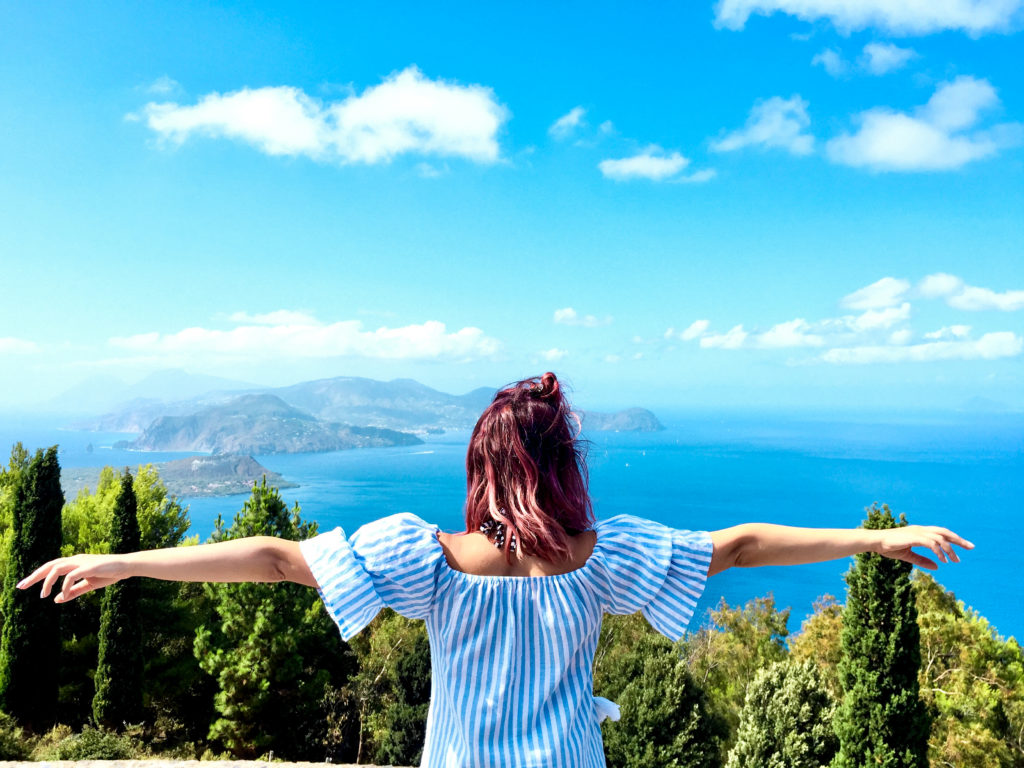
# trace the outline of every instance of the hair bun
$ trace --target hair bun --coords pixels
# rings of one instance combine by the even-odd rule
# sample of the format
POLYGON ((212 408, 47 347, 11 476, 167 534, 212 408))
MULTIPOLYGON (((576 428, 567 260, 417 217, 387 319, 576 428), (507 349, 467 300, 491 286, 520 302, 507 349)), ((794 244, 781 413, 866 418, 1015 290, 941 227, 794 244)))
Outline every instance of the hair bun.
POLYGON ((531 386, 530 391, 531 395, 542 400, 556 399, 559 397, 560 389, 557 378, 553 372, 546 372, 531 386))

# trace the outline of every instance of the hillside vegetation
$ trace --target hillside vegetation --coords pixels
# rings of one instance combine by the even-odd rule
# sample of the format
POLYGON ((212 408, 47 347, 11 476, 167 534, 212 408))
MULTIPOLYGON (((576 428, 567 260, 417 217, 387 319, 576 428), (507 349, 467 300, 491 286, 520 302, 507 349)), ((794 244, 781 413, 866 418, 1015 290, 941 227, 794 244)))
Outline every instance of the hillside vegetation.
MULTIPOLYGON (((0 475, 0 574, 5 588, 0 668, 0 759, 68 760, 149 758, 264 759, 415 765, 422 746, 430 685, 429 647, 423 624, 385 611, 349 643, 341 641, 315 590, 295 584, 199 584, 140 579, 131 603, 92 592, 59 607, 59 645, 43 662, 31 655, 39 649, 15 640, 32 621, 31 612, 54 604, 13 586, 35 564, 26 560, 27 545, 64 553, 109 552, 114 542, 135 541, 144 549, 195 545, 186 510, 150 466, 129 477, 106 469, 96 489, 65 502, 54 479, 56 451, 29 456, 18 444, 0 475), (115 613, 136 616, 139 654, 116 650, 115 613), (52 687, 14 688, 3 681, 31 679, 40 664, 56 672, 52 687), (121 662, 141 665, 141 683, 130 688, 114 686, 121 662)), ((681 642, 673 644, 654 632, 641 616, 605 617, 595 662, 595 692, 621 704, 623 718, 602 724, 609 766, 614 768, 815 766, 842 765, 1024 767, 1024 656, 1016 641, 1002 636, 927 574, 880 570, 876 555, 858 556, 849 576, 853 596, 845 605, 826 597, 794 636, 790 634, 789 609, 778 609, 770 594, 738 607, 722 603, 681 642), (897 704, 917 713, 922 741, 889 715, 897 704), (869 658, 861 654, 875 646, 883 650, 869 658)), ((301 540, 317 534, 317 524, 284 504, 274 486, 260 482, 230 522, 218 518, 213 541, 259 534, 301 540)), ((885 508, 869 510, 869 524, 899 525, 885 508)))

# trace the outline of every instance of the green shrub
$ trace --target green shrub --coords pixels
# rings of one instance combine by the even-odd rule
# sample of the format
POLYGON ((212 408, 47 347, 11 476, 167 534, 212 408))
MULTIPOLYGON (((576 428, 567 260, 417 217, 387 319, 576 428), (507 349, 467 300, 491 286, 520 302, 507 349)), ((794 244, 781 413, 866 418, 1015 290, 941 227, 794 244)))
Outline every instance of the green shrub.
POLYGON ((16 722, 13 718, 4 712, 0 712, 0 760, 24 760, 28 758, 32 747, 32 740, 16 722))
POLYGON ((111 731, 86 726, 81 733, 72 733, 51 746, 45 753, 35 755, 36 759, 51 760, 124 760, 145 758, 150 756, 147 749, 130 733, 119 734, 111 731))
POLYGON ((47 760, 55 745, 68 738, 74 734, 74 730, 68 725, 64 724, 57 724, 39 737, 34 746, 29 759, 34 761, 47 760))

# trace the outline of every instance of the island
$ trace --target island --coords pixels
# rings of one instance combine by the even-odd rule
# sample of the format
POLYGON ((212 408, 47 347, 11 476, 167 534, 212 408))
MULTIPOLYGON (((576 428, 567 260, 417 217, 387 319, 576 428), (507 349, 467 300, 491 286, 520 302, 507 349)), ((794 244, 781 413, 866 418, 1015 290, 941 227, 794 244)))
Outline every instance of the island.
MULTIPOLYGON (((250 456, 238 454, 199 455, 154 464, 169 492, 179 497, 200 497, 223 496, 249 493, 254 483, 258 483, 265 474, 268 483, 280 489, 300 487, 295 483, 288 481, 278 473, 269 470, 250 456)), ((85 488, 96 489, 102 467, 87 467, 83 468, 61 468, 61 484, 66 498, 72 498, 85 488)))
POLYGON ((322 420, 269 394, 248 394, 233 398, 226 403, 208 406, 186 415, 170 415, 157 418, 134 440, 117 442, 114 448, 141 451, 197 451, 226 454, 233 453, 264 455, 282 453, 326 452, 359 448, 417 445, 424 442, 414 434, 378 427, 360 427, 322 420))
MULTIPOLYGON (((436 434, 471 430, 484 409, 492 402, 496 389, 484 386, 459 395, 442 392, 411 379, 379 380, 341 376, 280 387, 246 391, 212 391, 175 401, 159 400, 143 389, 136 392, 137 397, 108 414, 75 423, 75 428, 107 432, 128 432, 138 437, 118 442, 115 447, 141 451, 157 450, 264 455, 282 453, 321 452, 375 447, 416 445, 436 434)), ((585 432, 655 432, 665 429, 654 414, 643 408, 635 407, 612 413, 580 411, 585 432)))
POLYGON ((664 427, 653 413, 646 409, 637 407, 626 409, 612 414, 590 411, 582 412, 582 425, 584 431, 649 432, 664 431, 664 427))

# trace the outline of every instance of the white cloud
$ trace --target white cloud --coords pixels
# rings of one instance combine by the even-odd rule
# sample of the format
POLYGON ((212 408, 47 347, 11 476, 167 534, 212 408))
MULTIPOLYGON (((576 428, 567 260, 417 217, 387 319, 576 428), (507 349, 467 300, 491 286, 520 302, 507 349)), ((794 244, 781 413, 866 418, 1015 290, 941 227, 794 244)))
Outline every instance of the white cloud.
POLYGON ((788 99, 774 97, 756 102, 750 112, 744 128, 734 131, 711 145, 711 150, 720 152, 731 151, 750 146, 756 146, 784 149, 795 155, 807 155, 813 151, 814 137, 803 132, 811 124, 807 111, 808 103, 797 94, 788 99))
POLYGON ((575 129, 583 124, 583 120, 586 110, 580 106, 576 106, 567 113, 556 120, 549 128, 549 134, 558 139, 564 139, 570 136, 575 130, 575 129))
MULTIPOLYGON (((499 351, 501 344, 478 328, 468 326, 450 333, 443 322, 433 321, 393 328, 385 327, 367 331, 358 320, 323 323, 311 318, 303 321, 282 310, 283 323, 250 322, 228 330, 194 327, 167 334, 153 332, 109 339, 111 346, 132 352, 166 356, 175 360, 202 358, 266 360, 269 356, 291 359, 349 356, 385 359, 432 359, 467 360, 491 357, 499 351)), ((277 313, 255 317, 268 318, 277 313)))
POLYGON ((651 145, 640 153, 629 157, 617 159, 606 159, 600 162, 598 166, 604 177, 619 181, 643 178, 655 181, 664 181, 677 174, 689 165, 690 160, 676 151, 666 154, 659 146, 651 145))
POLYGON ((416 173, 422 178, 429 179, 442 177, 448 170, 447 165, 446 164, 442 169, 425 162, 421 162, 415 165, 416 173))
POLYGON ((165 96, 171 93, 181 90, 181 86, 178 82, 166 75, 163 75, 145 87, 145 91, 152 94, 165 96))
POLYGON ((963 339, 968 337, 970 333, 971 327, 966 325, 954 325, 945 327, 933 332, 925 333, 924 337, 928 339, 942 340, 949 339, 963 339))
POLYGON ((802 317, 793 320, 777 324, 767 331, 756 336, 755 340, 758 346, 765 348, 785 348, 809 346, 814 347, 822 346, 825 342, 822 336, 810 332, 810 326, 802 317))
POLYGON ((684 330, 679 333, 679 338, 686 341, 694 340, 704 334, 710 325, 710 321, 706 319, 701 319, 695 321, 684 330))
POLYGON ((982 112, 1000 104, 994 88, 985 80, 962 76, 939 86, 927 104, 915 110, 912 115, 881 107, 864 111, 857 116, 858 130, 853 134, 845 133, 830 140, 826 148, 829 159, 834 163, 878 171, 904 172, 957 169, 970 162, 992 156, 1000 149, 1019 142, 1021 130, 1020 124, 1003 124, 986 131, 965 132, 979 120, 982 112))
POLYGON ((0 354, 31 354, 38 351, 38 346, 35 342, 12 337, 0 337, 0 354))
POLYGON ((998 293, 989 289, 965 285, 961 291, 947 298, 947 303, 951 306, 958 309, 972 311, 992 310, 1013 311, 1024 309, 1024 290, 1015 290, 998 293))
POLYGON ((970 127, 977 121, 982 111, 999 105, 999 100, 995 90, 987 80, 974 78, 969 76, 959 76, 954 80, 940 85, 924 107, 918 111, 919 117, 931 125, 943 130, 951 131, 962 130, 970 127))
POLYGON ((852 309, 863 310, 894 306, 902 302, 904 296, 910 287, 910 283, 906 280, 889 277, 885 277, 845 296, 841 301, 842 306, 852 309))
POLYGON ((315 160, 345 163, 380 163, 406 153, 462 157, 480 163, 493 163, 499 159, 498 132, 510 113, 497 101, 491 88, 428 79, 414 66, 389 76, 380 84, 336 102, 322 103, 297 88, 284 86, 237 90, 226 94, 210 93, 191 106, 168 103, 149 103, 141 111, 149 127, 164 139, 180 144, 193 135, 229 138, 247 142, 268 155, 307 156, 315 160))
POLYGON ((954 308, 967 311, 982 311, 989 310, 1012 311, 1024 309, 1024 290, 1010 290, 1003 292, 996 292, 990 289, 968 285, 959 277, 945 273, 938 273, 926 276, 919 284, 918 291, 927 298, 945 298, 947 304, 954 308))
POLYGON ((898 307, 890 307, 882 309, 873 309, 864 311, 861 315, 845 317, 848 327, 857 332, 887 329, 898 323, 909 320, 911 312, 911 305, 906 302, 898 307))
POLYGON ((874 42, 864 45, 861 67, 871 75, 882 75, 902 68, 912 59, 918 55, 913 49, 900 47, 891 43, 881 43, 874 42))
POLYGON ((608 354, 603 358, 604 362, 613 364, 617 363, 621 361, 621 356, 614 354, 608 354))
POLYGON ((843 60, 839 51, 832 49, 824 49, 813 57, 811 62, 812 66, 821 65, 830 76, 835 77, 839 77, 845 74, 848 70, 848 66, 845 60, 843 60))
POLYGON ((865 346, 830 349, 820 357, 824 362, 843 364, 896 363, 903 362, 923 362, 958 359, 963 360, 983 359, 990 360, 1019 355, 1024 348, 1024 339, 1011 332, 986 333, 977 340, 931 341, 920 344, 904 346, 865 346))
POLYGON ((894 363, 939 360, 992 360, 1019 355, 1024 349, 1024 340, 1012 331, 993 331, 973 339, 970 325, 952 324, 920 335, 910 324, 913 314, 909 297, 944 298, 953 308, 970 310, 991 309, 1011 310, 1024 308, 1024 291, 997 292, 968 285, 959 277, 944 273, 927 275, 914 286, 905 279, 885 277, 844 297, 841 304, 861 312, 809 321, 801 317, 778 323, 763 331, 747 331, 742 323, 723 333, 710 333, 708 320, 697 320, 682 332, 670 327, 664 334, 665 339, 699 340, 699 347, 707 349, 760 349, 825 348, 817 359, 831 363, 858 364, 890 362, 894 363))
POLYGON ((568 354, 566 350, 558 348, 552 348, 541 352, 541 356, 547 361, 552 362, 556 362, 561 360, 568 354))
POLYGON ((737 325, 725 333, 708 335, 700 339, 700 348, 706 348, 737 349, 743 346, 748 334, 744 329, 742 325, 737 325))
POLYGON ((717 171, 713 169, 702 169, 691 174, 685 175, 672 179, 673 182, 686 183, 701 183, 709 181, 713 179, 717 176, 717 171))
POLYGON ((947 273, 935 273, 922 279, 918 286, 918 292, 926 298, 937 298, 950 295, 961 290, 963 286, 963 282, 961 278, 947 273))
POLYGON ((568 307, 559 309, 554 312, 553 321, 557 324, 587 327, 597 327, 607 325, 612 322, 612 318, 608 315, 601 319, 594 315, 580 315, 573 307, 568 307))
POLYGON ((719 0, 715 8, 715 26, 736 30, 742 29, 752 14, 769 16, 775 13, 789 14, 805 21, 828 19, 842 32, 874 27, 896 34, 925 34, 948 30, 962 30, 972 35, 1008 30, 1019 16, 1022 5, 1021 0, 956 0, 897 2, 890 0, 719 0))

